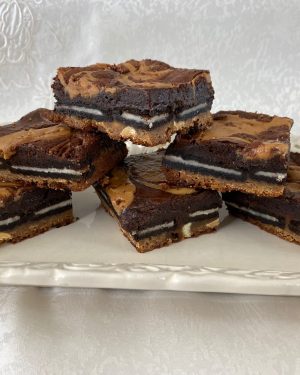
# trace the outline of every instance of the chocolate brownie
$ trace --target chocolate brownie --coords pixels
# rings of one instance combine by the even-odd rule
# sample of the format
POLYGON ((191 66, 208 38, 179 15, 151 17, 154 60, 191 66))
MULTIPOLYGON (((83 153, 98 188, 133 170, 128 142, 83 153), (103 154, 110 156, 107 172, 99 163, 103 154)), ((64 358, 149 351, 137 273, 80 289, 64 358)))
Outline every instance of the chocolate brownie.
POLYGON ((131 60, 117 65, 103 64, 97 64, 81 68, 73 67, 59 68, 52 86, 56 100, 55 110, 58 119, 62 119, 70 126, 82 129, 90 129, 95 128, 108 134, 114 140, 130 140, 135 143, 147 146, 153 146, 165 143, 170 140, 172 134, 192 127, 205 128, 211 121, 210 111, 214 96, 214 91, 211 83, 210 74, 208 70, 184 69, 174 68, 162 62, 153 60, 131 60))
POLYGON ((58 190, 39 188, 31 186, 24 187, 15 183, 0 183, 0 243, 9 241, 16 242, 36 235, 46 231, 51 228, 66 225, 74 221, 72 210, 71 192, 66 190, 58 190))
POLYGON ((23 117, 15 123, 0 127, 0 181, 21 181, 25 183, 34 183, 40 187, 48 187, 56 189, 70 189, 76 191, 83 190, 102 177, 119 162, 123 160, 127 153, 126 144, 111 140, 105 134, 92 132, 87 133, 71 128, 64 124, 53 120, 53 111, 45 109, 38 109, 23 117))
POLYGON ((289 241, 295 242, 300 244, 300 155, 291 153, 291 157, 288 172, 288 180, 282 197, 259 197, 254 195, 237 192, 224 193, 223 198, 226 203, 229 213, 242 219, 254 224, 267 231, 289 241))
POLYGON ((209 188, 223 192, 234 190, 264 196, 278 196, 282 195, 287 175, 287 169, 290 144, 290 130, 293 122, 290 118, 238 111, 223 111, 215 114, 213 123, 210 128, 202 132, 191 132, 185 135, 178 135, 175 140, 167 149, 163 164, 166 168, 166 174, 169 181, 186 186, 209 188))
POLYGON ((105 179, 94 186, 106 210, 118 220, 121 229, 124 234, 139 252, 144 252, 168 245, 174 242, 215 230, 219 224, 219 207, 221 207, 221 198, 217 192, 199 189, 179 188, 168 184, 161 170, 162 151, 150 154, 141 154, 128 157, 123 164, 113 169, 105 179))

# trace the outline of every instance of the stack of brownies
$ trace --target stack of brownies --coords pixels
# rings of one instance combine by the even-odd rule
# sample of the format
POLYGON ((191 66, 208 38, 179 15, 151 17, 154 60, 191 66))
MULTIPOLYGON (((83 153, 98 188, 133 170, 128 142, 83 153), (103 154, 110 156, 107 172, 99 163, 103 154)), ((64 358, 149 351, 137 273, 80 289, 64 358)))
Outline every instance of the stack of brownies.
POLYGON ((52 86, 56 100, 55 110, 39 109, 30 113, 17 122, 0 128, 0 204, 0 241, 18 241, 52 228, 73 222, 71 191, 81 191, 93 185, 107 211, 118 220, 121 230, 139 252, 144 252, 187 238, 214 231, 219 226, 219 210, 222 206, 221 191, 230 213, 291 241, 300 242, 300 187, 300 156, 290 153, 290 131, 293 121, 288 118, 236 111, 210 113, 214 94, 209 72, 204 70, 174 68, 162 62, 150 60, 130 61, 117 65, 97 64, 82 68, 59 68, 52 86), (175 140, 165 149, 127 157, 126 141, 145 146, 158 146, 170 141, 175 133, 175 140))

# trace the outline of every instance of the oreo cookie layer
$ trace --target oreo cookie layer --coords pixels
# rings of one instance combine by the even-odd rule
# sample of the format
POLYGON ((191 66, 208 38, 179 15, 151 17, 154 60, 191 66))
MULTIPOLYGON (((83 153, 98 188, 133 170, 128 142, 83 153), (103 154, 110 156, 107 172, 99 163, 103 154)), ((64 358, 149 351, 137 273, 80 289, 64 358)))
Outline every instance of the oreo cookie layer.
MULTIPOLYGON (((163 164, 170 171, 168 177, 174 169, 174 178, 178 176, 178 171, 192 172, 194 176, 202 176, 211 177, 211 187, 209 180, 205 178, 205 188, 219 188, 220 182, 229 181, 232 185, 229 190, 234 190, 234 182, 246 182, 251 180, 253 185, 256 181, 272 185, 272 184, 283 187, 287 177, 287 167, 290 143, 289 138, 290 131, 293 121, 287 118, 235 111, 215 113, 213 124, 207 129, 201 132, 193 130, 186 134, 177 135, 174 142, 167 149, 163 164)), ((274 190, 274 196, 281 194, 277 186, 274 190)), ((254 192, 250 186, 245 186, 246 192, 254 192)), ((257 189, 254 193, 259 194, 261 189, 257 189)), ((186 184, 179 179, 178 183, 186 184)), ((240 190, 238 184, 235 190, 240 190)), ((271 191, 267 193, 272 195, 271 191)))
POLYGON ((289 167, 288 180, 283 193, 282 197, 260 197, 250 194, 244 194, 239 192, 223 193, 223 199, 227 206, 229 212, 233 215, 254 223, 258 225, 261 224, 263 229, 270 231, 271 226, 278 229, 278 234, 274 228, 273 232, 283 238, 286 233, 286 240, 293 237, 296 242, 300 242, 300 183, 299 174, 295 173, 296 168, 300 169, 300 165, 295 163, 295 160, 299 161, 299 159, 291 154, 291 161, 289 167))
MULTIPOLYGON (((0 183, 0 243, 9 240, 15 242, 19 239, 33 236, 39 232, 38 224, 34 224, 34 230, 31 234, 27 232, 31 224, 43 219, 43 232, 45 229, 45 222, 47 222, 47 217, 53 217, 53 215, 58 215, 58 220, 54 220, 57 225, 65 225, 73 220, 72 213, 72 203, 70 191, 66 191, 46 189, 42 189, 34 187, 25 187, 7 183, 0 183), (25 226, 24 233, 21 232, 25 226)), ((50 222, 47 229, 53 225, 50 222)))
POLYGON ((261 166, 258 165, 248 170, 245 165, 244 168, 235 169, 229 167, 234 167, 232 160, 228 160, 229 168, 213 164, 208 164, 201 159, 201 163, 197 157, 197 161, 194 156, 188 159, 182 157, 182 154, 178 155, 174 154, 167 154, 164 159, 163 164, 166 168, 182 170, 181 169, 208 176, 213 176, 217 178, 228 179, 235 181, 245 181, 248 179, 269 182, 267 183, 281 184, 286 181, 287 175, 286 169, 278 168, 279 163, 276 164, 276 157, 268 162, 270 163, 261 163, 261 166), (267 166, 268 165, 275 165, 271 173, 267 166), (266 170, 262 170, 263 167, 266 170))
MULTIPOLYGON (((181 188, 168 184, 161 170, 162 151, 157 153, 133 156, 126 159, 123 165, 113 170, 102 183, 95 185, 96 190, 104 205, 118 220, 123 232, 127 233, 134 241, 139 241, 166 233, 170 233, 182 228, 187 224, 198 223, 202 221, 206 224, 213 221, 218 221, 219 213, 218 213, 221 202, 219 195, 213 191, 181 188)), ((147 248, 143 247, 142 251, 147 251, 147 248)), ((138 243, 133 244, 138 247, 138 243)))
POLYGON ((179 113, 162 113, 151 117, 127 112, 106 114, 98 109, 84 106, 61 104, 55 104, 55 110, 56 112, 70 116, 75 116, 82 119, 88 119, 103 122, 113 123, 115 121, 122 123, 122 124, 131 126, 132 128, 152 131, 170 122, 174 122, 174 123, 185 120, 190 119, 199 114, 209 112, 211 108, 211 104, 204 102, 188 109, 184 110, 179 113))
POLYGON ((125 157, 127 152, 125 144, 111 140, 104 134, 92 132, 86 133, 79 130, 72 129, 65 125, 54 120, 52 111, 45 109, 38 109, 25 116, 15 123, 0 128, 0 179, 8 181, 23 180, 27 182, 34 182, 44 186, 51 180, 51 186, 55 185, 55 180, 59 180, 59 188, 71 188, 75 190, 82 190, 101 177, 125 157), (36 181, 39 176, 42 181, 36 181), (29 176, 34 178, 30 181, 29 176))
POLYGON ((58 119, 63 121, 72 127, 88 131, 94 129, 106 133, 111 138, 117 140, 129 140, 136 144, 147 146, 154 146, 168 142, 173 134, 195 127, 202 129, 208 126, 211 122, 210 111, 214 97, 214 91, 212 86, 209 71, 203 70, 174 68, 160 61, 148 60, 137 61, 131 60, 117 65, 103 64, 97 64, 81 68, 59 68, 52 86, 56 100, 55 110, 58 119))
POLYGON ((116 114, 127 111, 132 114, 143 115, 150 117, 164 113, 179 113, 204 102, 211 105, 214 95, 209 72, 208 70, 185 69, 174 68, 162 62, 153 60, 131 60, 117 65, 103 64, 96 64, 81 68, 59 68, 52 87, 58 105, 72 105, 97 109, 107 115, 116 114))

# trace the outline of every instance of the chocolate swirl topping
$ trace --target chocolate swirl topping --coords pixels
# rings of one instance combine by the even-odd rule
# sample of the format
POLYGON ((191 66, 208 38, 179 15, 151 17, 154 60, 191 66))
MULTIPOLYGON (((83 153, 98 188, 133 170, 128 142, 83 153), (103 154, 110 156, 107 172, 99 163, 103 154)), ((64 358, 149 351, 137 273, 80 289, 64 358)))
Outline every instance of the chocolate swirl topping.
POLYGON ((122 165, 114 169, 105 179, 102 183, 95 186, 97 190, 105 199, 122 222, 127 227, 145 226, 148 222, 152 220, 154 225, 166 219, 175 212, 178 217, 186 217, 187 213, 191 211, 204 210, 212 208, 220 207, 221 203, 219 195, 215 192, 206 190, 177 187, 168 183, 162 169, 162 159, 164 152, 160 151, 155 153, 131 156, 126 159, 122 165), (135 222, 135 214, 139 222, 135 222), (169 208, 164 210, 165 205, 169 208), (143 211, 143 215, 138 214, 143 211))
POLYGON ((174 68, 163 62, 148 59, 140 61, 132 60, 119 64, 95 64, 84 68, 74 67, 59 68, 52 87, 58 104, 69 104, 90 106, 92 108, 97 108, 108 113, 114 110, 129 110, 135 113, 153 115, 164 112, 174 112, 197 105, 202 102, 212 102, 214 93, 211 82, 209 70, 184 69, 174 68))
POLYGON ((19 200, 24 191, 31 190, 31 188, 29 187, 25 187, 20 184, 14 183, 4 182, 0 182, 0 208, 4 207, 7 203, 8 202, 15 201, 19 200))
POLYGON ((46 109, 40 108, 28 114, 15 123, 1 127, 0 130, 0 156, 3 158, 2 163, 6 163, 31 166, 35 161, 41 167, 71 167, 75 169, 80 169, 86 166, 98 155, 100 150, 107 149, 113 145, 122 147, 120 143, 110 140, 107 136, 101 133, 85 132, 70 128, 64 124, 53 119, 53 112, 46 109))
POLYGON ((221 111, 213 115, 214 120, 212 126, 204 132, 193 134, 193 132, 187 135, 178 135, 174 143, 169 148, 173 149, 184 147, 192 147, 198 145, 209 145, 209 143, 217 143, 224 144, 229 143, 234 146, 239 157, 244 160, 265 160, 278 157, 286 157, 289 151, 289 136, 290 130, 294 121, 286 117, 270 116, 262 114, 253 113, 249 113, 241 111, 221 111))

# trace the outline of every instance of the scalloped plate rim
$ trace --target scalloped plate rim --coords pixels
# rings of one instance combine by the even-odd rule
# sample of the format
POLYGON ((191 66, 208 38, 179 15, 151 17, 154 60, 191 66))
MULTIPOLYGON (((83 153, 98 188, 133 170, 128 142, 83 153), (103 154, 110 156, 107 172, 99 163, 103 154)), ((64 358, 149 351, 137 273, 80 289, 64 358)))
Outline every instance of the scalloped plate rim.
POLYGON ((211 292, 252 294, 300 296, 300 272, 292 272, 272 270, 246 270, 234 268, 229 268, 168 265, 136 263, 90 263, 92 264, 65 262, 26 262, 0 261, 0 285, 19 285, 53 287, 57 286, 66 287, 73 287, 117 289, 156 290, 211 292))

